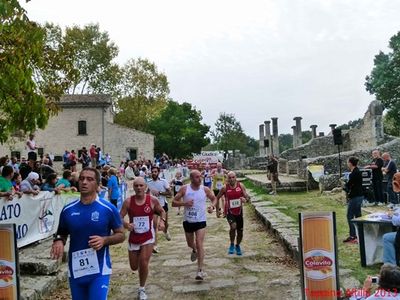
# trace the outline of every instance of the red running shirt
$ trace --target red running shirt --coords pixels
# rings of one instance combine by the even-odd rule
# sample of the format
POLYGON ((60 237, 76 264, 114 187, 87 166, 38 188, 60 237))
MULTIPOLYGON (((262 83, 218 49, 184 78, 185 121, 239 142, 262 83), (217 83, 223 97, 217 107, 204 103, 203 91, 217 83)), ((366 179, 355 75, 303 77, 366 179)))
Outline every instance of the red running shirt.
POLYGON ((242 202, 240 198, 244 196, 240 183, 237 183, 235 187, 232 188, 228 183, 226 186, 225 198, 226 204, 226 208, 230 214, 236 215, 240 215, 242 212, 242 202))
POLYGON ((130 206, 128 210, 129 221, 133 224, 134 229, 130 233, 129 238, 129 242, 133 244, 141 244, 153 238, 152 230, 153 222, 153 216, 154 212, 151 206, 151 198, 149 194, 147 194, 143 205, 137 205, 135 201, 135 196, 131 196, 130 206))

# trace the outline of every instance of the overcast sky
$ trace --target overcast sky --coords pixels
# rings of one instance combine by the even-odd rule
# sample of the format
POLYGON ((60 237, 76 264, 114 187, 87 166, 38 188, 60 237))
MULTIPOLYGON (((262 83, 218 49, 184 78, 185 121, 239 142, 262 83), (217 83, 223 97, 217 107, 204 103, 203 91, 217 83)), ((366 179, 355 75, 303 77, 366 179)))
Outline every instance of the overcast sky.
POLYGON ((122 64, 131 58, 144 57, 154 62, 169 78, 172 99, 181 102, 189 102, 202 112, 204 123, 213 125, 221 112, 233 113, 239 121, 247 134, 258 139, 258 125, 273 117, 278 117, 279 133, 292 133, 293 117, 302 116, 302 129, 307 130, 311 124, 318 124, 317 131, 329 132, 329 123, 341 124, 362 117, 373 98, 364 89, 365 76, 372 70, 374 56, 381 50, 387 52, 388 39, 400 30, 400 1, 388 0, 206 0, 199 1, 183 0, 113 0, 83 0, 77 1, 33 0, 24 5, 31 20, 41 22, 50 21, 65 27, 75 24, 99 23, 101 30, 109 32, 110 37, 119 47, 118 62, 122 64))

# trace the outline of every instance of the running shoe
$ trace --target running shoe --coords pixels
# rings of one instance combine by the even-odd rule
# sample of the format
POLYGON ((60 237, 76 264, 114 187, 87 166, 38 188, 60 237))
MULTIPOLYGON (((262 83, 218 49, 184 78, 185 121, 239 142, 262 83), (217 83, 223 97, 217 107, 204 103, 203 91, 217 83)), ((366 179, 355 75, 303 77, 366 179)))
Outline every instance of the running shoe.
POLYGON ((206 275, 207 274, 202 271, 200 269, 197 273, 197 274, 195 278, 195 280, 200 280, 198 281, 204 280, 204 278, 206 275))
POLYGON ((158 247, 156 246, 154 246, 152 252, 154 254, 160 253, 159 252, 158 247))
POLYGON ((138 292, 138 299, 141 300, 147 300, 148 298, 146 293, 144 289, 139 289, 138 292))
POLYGON ((242 255, 242 253, 240 245, 236 245, 235 250, 237 255, 240 256, 242 255))
POLYGON ((197 259, 197 252, 194 250, 193 249, 190 257, 190 258, 192 262, 196 261, 197 259))
POLYGON ((164 233, 166 240, 169 241, 171 240, 171 236, 168 230, 166 233, 164 233))
POLYGON ((357 238, 355 237, 350 236, 348 237, 344 240, 343 239, 343 243, 353 243, 355 239, 357 242, 357 238))
POLYGON ((228 254, 234 254, 235 248, 233 244, 231 244, 228 250, 228 254))

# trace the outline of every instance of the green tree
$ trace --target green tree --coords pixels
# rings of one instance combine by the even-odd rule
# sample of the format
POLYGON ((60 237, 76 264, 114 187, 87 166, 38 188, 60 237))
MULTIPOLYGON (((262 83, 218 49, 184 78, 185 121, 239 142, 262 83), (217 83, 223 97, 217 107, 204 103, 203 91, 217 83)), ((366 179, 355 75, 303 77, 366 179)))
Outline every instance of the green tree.
POLYGON ((387 110, 387 121, 394 126, 392 134, 399 135, 400 131, 400 31, 396 35, 392 36, 389 42, 389 48, 392 50, 385 54, 381 50, 375 57, 374 62, 374 66, 370 74, 366 78, 365 84, 367 91, 376 96, 376 99, 381 101, 387 110))
POLYGON ((47 53, 45 47, 45 30, 35 23, 29 20, 24 9, 19 4, 17 0, 0 0, 0 142, 3 143, 7 141, 11 135, 18 131, 25 133, 36 130, 38 128, 44 128, 47 123, 49 116, 57 112, 57 106, 55 105, 61 96, 60 89, 54 87, 52 82, 44 83, 39 81, 41 74, 51 65, 47 65, 45 60, 47 53))
POLYGON ((165 152, 172 157, 177 158, 183 158, 189 156, 193 153, 198 153, 201 149, 203 147, 209 143, 209 139, 206 136, 209 130, 209 126, 201 123, 202 117, 201 112, 197 110, 190 104, 185 102, 181 104, 174 101, 169 101, 166 107, 157 118, 152 119, 149 125, 149 129, 155 136, 155 152, 161 153, 165 152))
MULTIPOLYGON (((63 64, 58 66, 61 70, 63 80, 67 85, 66 92, 73 94, 94 93, 116 95, 118 82, 120 81, 120 70, 118 65, 112 61, 118 56, 118 47, 111 41, 107 32, 101 32, 98 24, 90 24, 86 25, 82 28, 78 26, 68 27, 65 30, 65 35, 59 26, 48 23, 43 27, 45 27, 47 35, 46 43, 46 47, 50 50, 50 54, 59 59, 49 59, 51 63, 63 64), (67 70, 63 66, 71 66, 67 70)), ((45 75, 51 78, 55 74, 49 73, 45 75)))
POLYGON ((148 60, 139 58, 128 61, 122 69, 122 77, 119 88, 122 98, 118 100, 116 107, 117 111, 114 121, 119 124, 139 130, 148 131, 148 126, 151 120, 157 117, 167 105, 167 101, 169 96, 169 84, 166 75, 158 70, 156 65, 148 60))
POLYGON ((240 123, 233 114, 221 113, 215 124, 215 130, 210 134, 213 138, 214 142, 218 146, 218 150, 222 150, 226 152, 229 150, 240 150, 240 152, 245 154, 249 156, 253 156, 258 149, 258 145, 256 141, 245 134, 240 123))

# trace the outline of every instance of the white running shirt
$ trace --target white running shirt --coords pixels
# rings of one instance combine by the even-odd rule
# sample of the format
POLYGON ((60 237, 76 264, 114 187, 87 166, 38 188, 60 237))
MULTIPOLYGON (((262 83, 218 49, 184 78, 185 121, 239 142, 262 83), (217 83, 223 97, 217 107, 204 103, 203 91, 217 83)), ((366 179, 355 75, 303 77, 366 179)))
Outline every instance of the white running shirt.
POLYGON ((186 191, 182 201, 186 202, 193 199, 193 207, 184 207, 183 221, 186 221, 190 223, 202 222, 206 222, 206 201, 207 197, 203 185, 199 186, 199 190, 193 190, 189 183, 186 187, 186 191))

